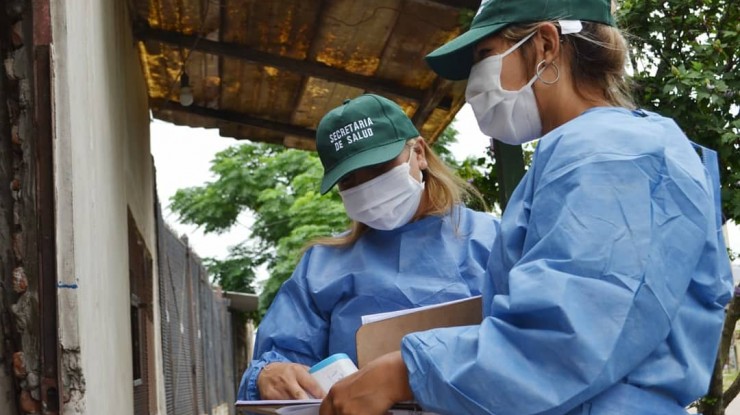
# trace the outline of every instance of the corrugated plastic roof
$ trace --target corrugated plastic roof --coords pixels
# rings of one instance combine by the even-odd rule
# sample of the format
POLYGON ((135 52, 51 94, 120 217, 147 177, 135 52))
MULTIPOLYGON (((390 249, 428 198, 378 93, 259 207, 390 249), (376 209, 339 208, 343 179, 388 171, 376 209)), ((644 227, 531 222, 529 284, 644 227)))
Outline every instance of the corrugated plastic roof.
POLYGON ((443 81, 428 69, 422 58, 430 51, 459 34, 478 4, 477 0, 437 1, 417 0, 129 0, 135 35, 137 39, 153 115, 159 119, 193 127, 218 128, 223 136, 282 144, 288 147, 314 149, 313 133, 324 113, 346 100, 368 91, 385 95, 401 105, 427 139, 433 142, 451 121, 464 102, 464 83, 443 81), (189 106, 179 104, 180 76, 187 73, 195 102, 189 106))

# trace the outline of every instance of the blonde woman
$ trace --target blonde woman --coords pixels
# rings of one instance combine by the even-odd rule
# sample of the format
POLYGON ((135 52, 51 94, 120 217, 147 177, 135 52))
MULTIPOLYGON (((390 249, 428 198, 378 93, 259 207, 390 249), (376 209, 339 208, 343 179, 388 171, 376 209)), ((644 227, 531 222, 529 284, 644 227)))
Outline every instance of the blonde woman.
POLYGON ((384 97, 367 94, 345 102, 325 115, 317 130, 317 150, 325 170, 320 192, 327 193, 336 183, 349 217, 353 220, 350 230, 341 235, 316 241, 305 253, 290 279, 284 283, 258 329, 253 362, 244 374, 238 394, 240 400, 269 399, 297 399, 324 396, 323 392, 307 371, 308 367, 335 353, 345 353, 356 362, 355 336, 363 315, 417 307, 478 295, 488 280, 485 270, 499 221, 489 214, 470 210, 463 205, 464 198, 476 193, 467 183, 456 177, 432 151, 400 107, 384 97))
MULTIPOLYGON (((484 293, 486 318, 480 326, 432 330, 408 335, 403 340, 402 351, 384 356, 334 386, 321 406, 321 414, 382 415, 393 402, 415 399, 427 410, 445 414, 524 414, 655 415, 686 414, 685 406, 706 393, 715 360, 726 303, 731 297, 732 278, 720 226, 718 175, 715 162, 704 165, 687 138, 671 119, 634 108, 625 88, 626 43, 613 21, 609 0, 485 0, 468 31, 426 56, 431 68, 446 79, 468 79, 466 97, 483 132, 506 143, 518 144, 540 138, 533 162, 508 203, 488 269, 497 293, 484 293)), ((703 153, 708 162, 713 153, 706 148, 703 153)))

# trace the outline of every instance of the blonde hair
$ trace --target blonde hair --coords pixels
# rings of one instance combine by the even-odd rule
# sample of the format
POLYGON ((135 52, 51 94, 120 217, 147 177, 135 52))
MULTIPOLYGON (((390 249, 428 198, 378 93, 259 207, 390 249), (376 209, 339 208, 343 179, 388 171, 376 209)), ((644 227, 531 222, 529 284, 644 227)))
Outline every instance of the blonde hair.
MULTIPOLYGON (((421 204, 422 210, 418 211, 411 220, 415 220, 434 215, 441 216, 452 212, 454 206, 463 203, 471 198, 477 199, 483 202, 483 198, 476 188, 456 175, 432 150, 423 139, 414 138, 407 141, 405 146, 410 147, 410 151, 414 151, 414 146, 418 141, 424 148, 425 158, 428 166, 422 172, 425 185, 421 204)), ((352 221, 349 231, 333 237, 325 237, 312 240, 305 246, 304 250, 316 244, 334 247, 347 247, 353 244, 368 230, 368 226, 363 223, 352 221)))
MULTIPOLYGON (((561 36, 565 50, 569 57, 569 64, 576 93, 582 97, 582 86, 588 86, 594 88, 601 93, 603 98, 611 105, 633 109, 635 105, 630 93, 630 87, 626 71, 626 66, 628 55, 628 47, 627 42, 619 29, 605 24, 583 21, 581 32, 561 36)), ((501 32, 502 36, 512 41, 518 41, 536 30, 542 22, 509 26, 501 32)), ((531 43, 527 42, 521 48, 526 59, 531 57, 531 43)), ((535 63, 531 61, 531 67, 534 68, 535 63)), ((552 23, 559 26, 554 20, 552 23)))

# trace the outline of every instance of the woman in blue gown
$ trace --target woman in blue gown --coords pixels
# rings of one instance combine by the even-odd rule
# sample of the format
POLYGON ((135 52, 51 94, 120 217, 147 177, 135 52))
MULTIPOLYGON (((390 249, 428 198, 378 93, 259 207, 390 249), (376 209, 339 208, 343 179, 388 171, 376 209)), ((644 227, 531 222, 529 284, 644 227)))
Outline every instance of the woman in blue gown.
POLYGON ((297 399, 324 394, 307 372, 308 367, 335 353, 345 353, 356 362, 355 335, 363 315, 424 306, 481 294, 487 280, 485 272, 499 220, 488 213, 472 211, 462 204, 464 197, 475 192, 467 183, 458 178, 437 158, 400 107, 386 98, 368 94, 348 101, 328 113, 322 120, 317 131, 317 150, 325 170, 320 192, 325 193, 337 183, 347 212, 353 222, 350 230, 338 236, 321 240, 307 249, 290 279, 283 284, 257 331, 254 360, 243 376, 238 394, 238 400, 273 399, 297 399))

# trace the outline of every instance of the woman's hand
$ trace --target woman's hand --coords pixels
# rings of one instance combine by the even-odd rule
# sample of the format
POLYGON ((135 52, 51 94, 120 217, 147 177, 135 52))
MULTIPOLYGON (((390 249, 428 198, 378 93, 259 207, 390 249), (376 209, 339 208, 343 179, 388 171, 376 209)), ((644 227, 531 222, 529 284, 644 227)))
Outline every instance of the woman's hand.
POLYGON ((308 399, 310 395, 316 398, 323 398, 325 394, 319 384, 308 372, 308 367, 297 363, 279 362, 274 362, 265 366, 262 370, 257 379, 257 385, 262 399, 308 399))
POLYGON ((386 414, 389 408, 396 402, 413 399, 413 394, 409 385, 407 371, 400 352, 394 352, 385 355, 371 362, 361 370, 341 380, 334 385, 322 402, 320 409, 320 415, 381 415, 386 414))

